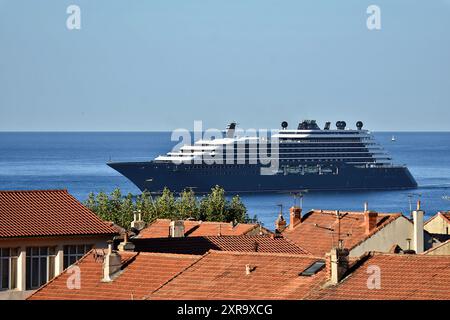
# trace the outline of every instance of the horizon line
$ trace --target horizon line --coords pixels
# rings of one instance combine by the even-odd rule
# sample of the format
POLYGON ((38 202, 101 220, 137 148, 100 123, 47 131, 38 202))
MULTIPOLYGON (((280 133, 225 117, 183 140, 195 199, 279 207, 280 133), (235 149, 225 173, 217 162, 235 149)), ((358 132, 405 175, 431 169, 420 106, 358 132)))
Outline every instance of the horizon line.
MULTIPOLYGON (((162 133, 171 132, 174 130, 0 130, 0 133, 162 133)), ((450 133, 450 130, 368 130, 371 132, 386 133, 390 132, 411 133, 419 132, 428 133, 450 133)), ((281 130, 279 129, 266 129, 269 130, 281 130)), ((192 132, 194 130, 188 130, 192 132)))

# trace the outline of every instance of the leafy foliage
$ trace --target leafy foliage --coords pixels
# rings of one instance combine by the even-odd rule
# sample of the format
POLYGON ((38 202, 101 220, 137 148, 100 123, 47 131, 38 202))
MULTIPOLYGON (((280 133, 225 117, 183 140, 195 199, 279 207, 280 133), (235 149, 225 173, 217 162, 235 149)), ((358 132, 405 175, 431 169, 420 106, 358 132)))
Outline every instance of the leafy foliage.
POLYGON ((102 219, 107 221, 111 221, 125 228, 129 228, 135 212, 140 212, 144 221, 150 222, 158 218, 165 218, 175 220, 179 219, 181 220, 190 219, 207 221, 230 222, 232 221, 238 223, 257 222, 257 216, 250 220, 245 206, 238 195, 234 196, 229 200, 226 198, 224 189, 216 185, 209 194, 203 196, 199 199, 192 190, 184 190, 176 197, 169 189, 165 188, 160 196, 154 197, 148 192, 144 192, 136 197, 131 194, 123 196, 119 188, 115 189, 110 195, 100 191, 96 196, 93 192, 88 195, 85 205, 102 219))

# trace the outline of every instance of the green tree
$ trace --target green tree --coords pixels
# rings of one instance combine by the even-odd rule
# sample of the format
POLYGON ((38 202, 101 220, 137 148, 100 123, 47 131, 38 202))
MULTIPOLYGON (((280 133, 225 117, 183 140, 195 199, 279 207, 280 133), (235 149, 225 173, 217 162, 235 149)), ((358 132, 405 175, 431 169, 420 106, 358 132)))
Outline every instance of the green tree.
POLYGON ((108 221, 115 221, 113 216, 111 215, 109 205, 109 199, 106 193, 102 192, 99 192, 97 196, 96 202, 97 204, 97 213, 101 219, 108 221))
POLYGON ((202 220, 211 221, 225 221, 225 214, 226 202, 225 193, 224 189, 216 185, 216 186, 212 188, 210 193, 202 198, 200 205, 200 208, 202 220))
POLYGON ((198 215, 199 205, 194 193, 190 188, 189 190, 185 190, 181 192, 179 197, 176 202, 176 209, 179 219, 186 219, 191 218, 198 219, 198 215))
POLYGON ((107 221, 111 221, 123 227, 128 229, 133 219, 133 215, 136 210, 140 211, 144 221, 150 222, 157 218, 178 219, 182 219, 193 218, 197 220, 227 222, 257 222, 256 216, 251 220, 247 214, 247 209, 239 196, 233 196, 229 202, 225 196, 225 190, 218 186, 212 188, 210 193, 202 197, 199 201, 192 190, 183 190, 176 199, 172 192, 167 187, 163 190, 162 194, 154 199, 150 193, 145 191, 135 199, 130 192, 125 198, 118 187, 110 194, 110 198, 105 192, 99 192, 96 197, 93 192, 88 195, 85 205, 94 212, 102 219, 107 221))
POLYGON ((156 210, 158 213, 158 218, 166 218, 171 219, 171 218, 176 216, 176 203, 175 198, 173 194, 168 188, 164 188, 163 192, 162 192, 161 196, 158 197, 155 202, 156 206, 156 210))
POLYGON ((133 220, 134 216, 133 216, 136 209, 133 199, 133 195, 131 193, 127 193, 129 194, 121 201, 121 207, 119 212, 120 216, 119 220, 121 226, 130 226, 130 225, 133 220))
POLYGON ((244 223, 250 220, 247 214, 247 210, 244 204, 241 200, 239 196, 240 195, 235 195, 228 204, 226 210, 225 220, 228 221, 235 221, 240 223, 244 223))
POLYGON ((84 203, 86 207, 90 209, 91 211, 96 212, 97 212, 97 202, 95 196, 96 195, 92 192, 90 192, 87 199, 84 203))

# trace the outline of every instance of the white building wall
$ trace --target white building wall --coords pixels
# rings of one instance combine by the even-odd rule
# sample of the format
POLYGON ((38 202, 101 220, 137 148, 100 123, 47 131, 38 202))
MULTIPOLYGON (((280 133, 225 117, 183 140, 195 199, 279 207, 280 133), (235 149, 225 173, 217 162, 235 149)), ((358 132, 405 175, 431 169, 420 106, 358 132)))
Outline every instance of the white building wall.
POLYGON ((435 216, 425 224, 424 229, 430 233, 435 234, 450 234, 450 225, 447 220, 446 220, 439 214, 435 216))
MULTIPOLYGON (((349 252, 351 257, 358 257, 368 251, 389 252, 394 245, 398 245, 403 249, 413 249, 413 225, 405 216, 401 216, 381 229, 349 252), (408 247, 408 239, 411 239, 408 247)), ((425 248, 431 247, 431 239, 425 235, 425 248)))
POLYGON ((423 254, 430 255, 450 255, 450 241, 447 241, 447 242, 428 252, 426 252, 423 254))

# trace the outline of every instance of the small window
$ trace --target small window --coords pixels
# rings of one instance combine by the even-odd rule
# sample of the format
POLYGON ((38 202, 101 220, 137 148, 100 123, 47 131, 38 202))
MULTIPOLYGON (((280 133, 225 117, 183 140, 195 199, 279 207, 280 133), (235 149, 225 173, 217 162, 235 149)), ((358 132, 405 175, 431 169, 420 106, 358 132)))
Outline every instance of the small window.
POLYGON ((64 269, 68 268, 71 265, 84 256, 93 246, 94 245, 65 245, 63 249, 64 251, 64 269))
POLYGON ((325 261, 323 260, 320 260, 316 261, 298 275, 303 276, 311 276, 315 274, 321 270, 325 267, 325 261))
POLYGON ((17 258, 18 252, 17 248, 2 248, 0 251, 0 290, 16 289, 17 285, 17 258))

